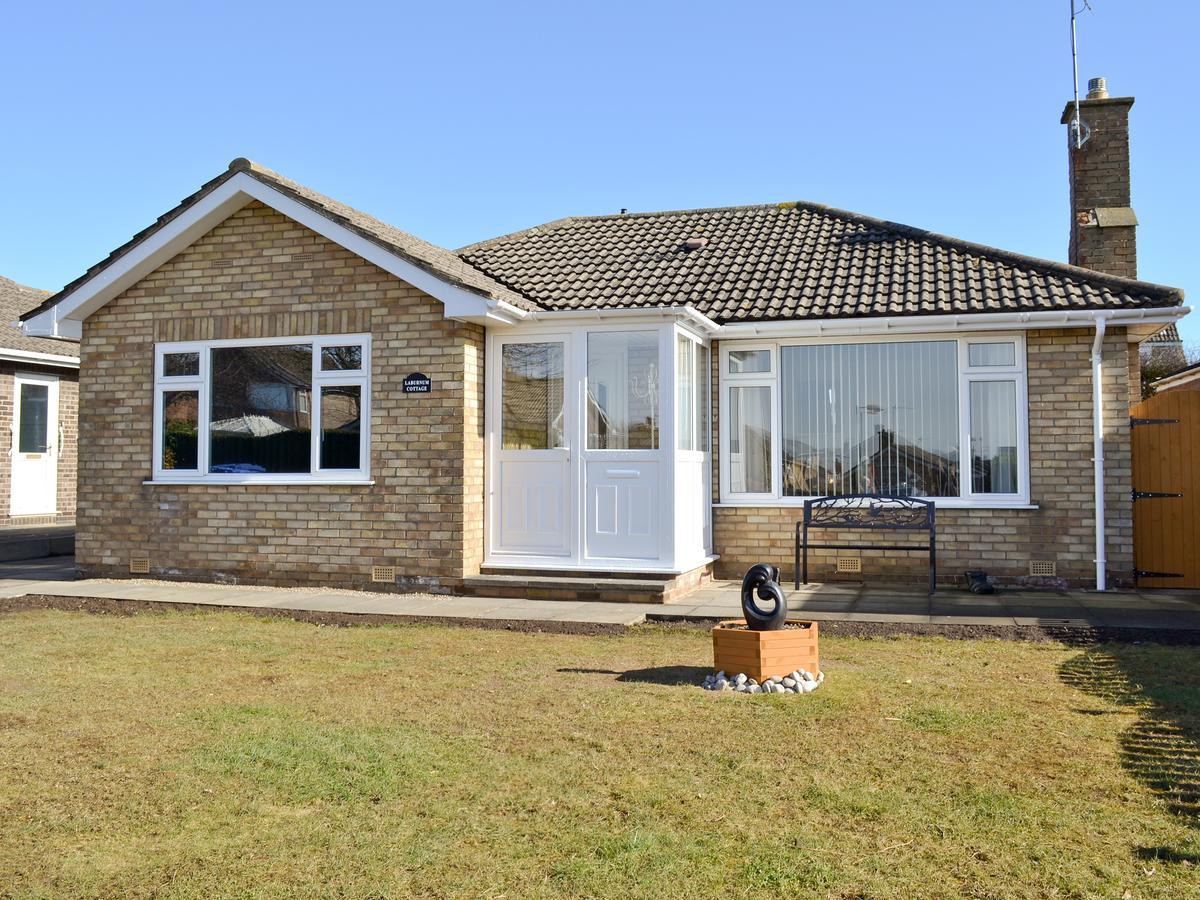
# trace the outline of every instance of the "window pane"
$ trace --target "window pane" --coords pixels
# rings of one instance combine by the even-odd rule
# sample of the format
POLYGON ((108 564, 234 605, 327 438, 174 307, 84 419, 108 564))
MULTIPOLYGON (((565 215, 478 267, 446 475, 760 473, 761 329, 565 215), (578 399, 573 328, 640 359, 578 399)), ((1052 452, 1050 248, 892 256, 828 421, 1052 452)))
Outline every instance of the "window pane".
POLYGON ((307 473, 311 471, 312 344, 214 348, 211 357, 210 471, 214 473, 307 473))
POLYGON ((196 470, 198 465, 198 416, 199 393, 195 391, 164 391, 163 395, 162 470, 196 470))
POLYGON ((588 334, 587 394, 588 449, 656 449, 658 445, 658 393, 659 389, 658 334, 653 332, 605 332, 588 334))
POLYGON ((969 367, 977 367, 1016 366, 1016 348, 1015 343, 1009 342, 1000 343, 973 343, 968 346, 969 367))
POLYGON ((360 469, 361 389, 358 385, 348 386, 329 386, 321 388, 321 432, 320 469, 360 469))
POLYGON ((1017 394, 1015 381, 972 381, 969 389, 972 480, 971 492, 1009 494, 1018 492, 1017 417, 1017 394))
POLYGON ((547 449, 564 446, 563 421, 564 384, 563 379, 564 349, 561 342, 504 344, 502 354, 503 381, 502 386, 502 445, 504 449, 547 449))
POLYGON ((199 376, 199 352, 187 352, 183 353, 163 353, 163 375, 167 377, 192 376, 199 376))
POLYGON ((710 423, 709 419, 710 401, 710 348, 698 344, 696 356, 697 374, 696 380, 697 390, 697 431, 699 439, 698 449, 708 452, 709 446, 710 423))
POLYGON ((770 371, 770 350, 766 349, 758 350, 731 350, 728 356, 730 374, 766 373, 770 371))
POLYGON ((362 347, 358 345, 347 345, 345 346, 327 346, 322 349, 321 358, 321 371, 350 370, 360 370, 362 366, 362 347))
POLYGON ((731 387, 730 392, 730 456, 729 468, 731 493, 769 493, 771 489, 771 429, 770 388, 765 386, 750 387, 731 387))
POLYGON ((42 384, 22 383, 20 391, 20 413, 18 453, 45 453, 48 449, 49 386, 42 384))
POLYGON ((957 347, 954 341, 794 346, 781 349, 783 493, 788 496, 814 496, 855 493, 940 497, 959 496, 959 432, 957 347))
POLYGON ((678 339, 677 384, 677 414, 678 448, 682 450, 696 450, 696 402, 697 398, 696 381, 696 343, 680 335, 678 339))

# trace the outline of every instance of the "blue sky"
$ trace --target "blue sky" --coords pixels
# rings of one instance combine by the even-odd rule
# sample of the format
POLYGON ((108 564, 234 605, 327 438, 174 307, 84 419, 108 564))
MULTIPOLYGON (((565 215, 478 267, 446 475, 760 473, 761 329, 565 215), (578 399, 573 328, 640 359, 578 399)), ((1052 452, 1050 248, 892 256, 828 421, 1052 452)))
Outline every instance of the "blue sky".
MULTIPOLYGON (((0 148, 0 275, 56 290, 242 155, 448 248, 566 215, 810 199, 1041 257, 1065 259, 1069 223, 1064 129, 1058 118, 1072 91, 1067 4, 1058 0, 990 2, 681 2, 374 4, 373 3, 11 4, 4 13, 0 84, 5 136, 0 148)), ((1142 278, 1194 290, 1200 273, 1193 223, 1200 196, 1193 158, 1200 134, 1191 47, 1200 26, 1200 5, 1174 0, 1140 3, 1093 0, 1079 21, 1081 78, 1103 73, 1114 95, 1136 95, 1132 116, 1133 184, 1142 278)), ((1183 326, 1187 343, 1200 344, 1199 313, 1183 326)))

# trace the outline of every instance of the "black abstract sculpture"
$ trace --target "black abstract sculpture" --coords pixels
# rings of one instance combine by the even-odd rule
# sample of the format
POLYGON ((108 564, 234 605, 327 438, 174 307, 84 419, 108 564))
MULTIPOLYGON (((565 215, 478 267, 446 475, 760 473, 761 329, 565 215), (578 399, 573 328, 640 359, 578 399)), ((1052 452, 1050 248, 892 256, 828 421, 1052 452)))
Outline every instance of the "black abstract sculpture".
POLYGON ((748 570, 742 582, 741 597, 742 609, 747 625, 751 630, 762 631, 783 630, 787 615, 786 599, 779 584, 780 571, 777 567, 764 564, 756 564, 748 570), (771 611, 765 611, 756 604, 754 596, 756 591, 759 600, 774 600, 775 606, 771 611))

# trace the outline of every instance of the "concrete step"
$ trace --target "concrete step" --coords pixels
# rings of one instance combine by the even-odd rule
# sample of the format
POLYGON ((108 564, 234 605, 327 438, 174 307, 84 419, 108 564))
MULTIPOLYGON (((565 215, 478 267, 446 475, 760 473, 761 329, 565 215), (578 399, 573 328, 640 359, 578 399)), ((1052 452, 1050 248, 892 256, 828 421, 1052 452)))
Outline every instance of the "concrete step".
POLYGON ((476 596, 503 597, 516 597, 539 600, 664 603, 674 582, 674 576, 655 577, 597 576, 574 577, 561 575, 503 574, 488 573, 464 578, 464 593, 476 596))
POLYGON ((75 537, 73 527, 53 527, 42 530, 22 529, 0 530, 0 562, 7 562, 73 554, 75 537))

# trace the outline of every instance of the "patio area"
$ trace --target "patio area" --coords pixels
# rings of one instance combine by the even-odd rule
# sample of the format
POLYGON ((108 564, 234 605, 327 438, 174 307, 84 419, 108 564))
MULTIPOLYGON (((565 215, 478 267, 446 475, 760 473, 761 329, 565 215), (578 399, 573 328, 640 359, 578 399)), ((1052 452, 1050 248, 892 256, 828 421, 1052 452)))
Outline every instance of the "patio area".
MULTIPOLYGON (((1169 629, 1200 629, 1200 591, 1088 591, 1000 590, 989 596, 974 595, 962 589, 942 589, 932 596, 909 585, 809 584, 796 591, 784 584, 791 617, 820 620, 951 625, 1103 627, 1169 629)), ((716 582, 668 607, 670 613, 649 615, 651 619, 673 618, 698 619, 736 617, 740 615, 740 584, 733 582, 716 582)))
MULTIPOLYGON (((74 580, 74 558, 61 557, 0 564, 0 599, 34 595, 337 613, 432 619, 631 626, 649 622, 701 622, 740 617, 740 584, 718 580, 672 604, 650 604, 541 600, 425 594, 391 594, 346 590, 299 589, 141 580, 74 580)), ((1200 630, 1200 591, 1173 592, 1157 590, 1100 593, 1088 591, 1000 591, 990 596, 975 596, 963 590, 945 589, 931 597, 909 586, 823 584, 787 591, 791 617, 830 621, 924 625, 1088 627, 1200 630)))

